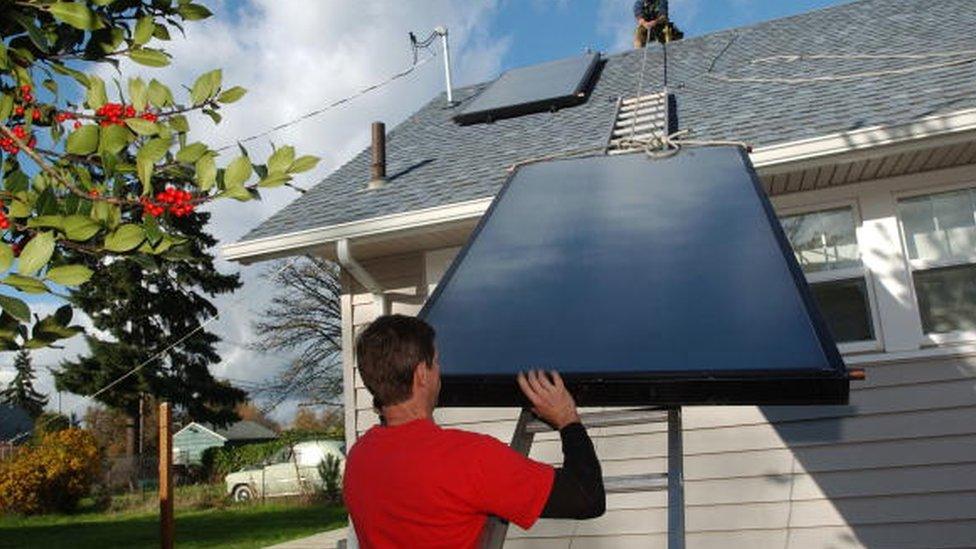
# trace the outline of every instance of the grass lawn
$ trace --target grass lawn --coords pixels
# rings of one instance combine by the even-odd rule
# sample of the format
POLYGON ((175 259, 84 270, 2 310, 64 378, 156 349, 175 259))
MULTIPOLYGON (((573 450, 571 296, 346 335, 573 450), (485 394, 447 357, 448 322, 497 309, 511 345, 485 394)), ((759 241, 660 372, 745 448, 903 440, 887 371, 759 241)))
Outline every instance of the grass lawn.
MULTIPOLYGON (((222 509, 177 511, 175 520, 176 546, 180 548, 257 548, 345 526, 346 514, 344 508, 294 503, 257 503, 249 505, 234 505, 222 509)), ((159 547, 159 531, 158 514, 142 511, 126 513, 91 513, 30 517, 0 517, 0 548, 27 547, 94 549, 152 547, 159 547)))

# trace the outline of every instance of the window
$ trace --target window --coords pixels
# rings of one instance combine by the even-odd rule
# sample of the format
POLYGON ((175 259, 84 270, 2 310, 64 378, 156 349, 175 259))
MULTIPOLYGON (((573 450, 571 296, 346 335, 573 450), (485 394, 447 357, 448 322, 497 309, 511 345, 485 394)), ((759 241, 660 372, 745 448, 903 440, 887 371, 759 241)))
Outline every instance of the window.
POLYGON ((805 274, 813 295, 836 341, 841 344, 848 344, 843 350, 863 350, 849 344, 861 342, 871 342, 876 339, 865 270, 862 264, 856 238, 855 223, 853 208, 845 207, 782 217, 781 223, 798 262, 805 274))
POLYGON ((905 246, 911 269, 923 331, 931 339, 939 340, 940 335, 976 332, 976 188, 899 199, 898 206, 905 246))

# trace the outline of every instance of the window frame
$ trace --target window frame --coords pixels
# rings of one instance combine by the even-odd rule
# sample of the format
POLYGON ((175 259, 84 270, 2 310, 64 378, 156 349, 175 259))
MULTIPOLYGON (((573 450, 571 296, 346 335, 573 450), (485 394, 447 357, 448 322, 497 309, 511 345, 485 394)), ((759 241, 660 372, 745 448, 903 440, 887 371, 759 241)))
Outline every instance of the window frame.
MULTIPOLYGON (((922 317, 915 282, 915 272, 947 267, 966 266, 976 266, 976 252, 943 260, 910 259, 908 249, 907 233, 901 214, 900 204, 902 200, 965 190, 976 192, 976 181, 966 180, 943 185, 939 185, 923 188, 916 188, 893 192, 900 243, 911 283, 909 287, 913 304, 921 329, 921 346, 925 347, 971 343, 976 342, 976 330, 959 330, 942 333, 925 333, 924 328, 921 324, 922 317)), ((976 208, 973 215, 976 224, 976 208)))
POLYGON ((862 258, 863 250, 859 234, 862 222, 858 198, 849 198, 841 200, 803 204, 787 207, 775 208, 777 218, 780 222, 786 217, 812 214, 834 210, 846 209, 851 212, 854 225, 854 234, 861 266, 825 270, 809 273, 803 273, 808 285, 847 280, 864 279, 867 295, 867 309, 870 316, 873 339, 861 341, 837 342, 838 350, 844 355, 882 351, 881 327, 872 272, 865 265, 862 258))

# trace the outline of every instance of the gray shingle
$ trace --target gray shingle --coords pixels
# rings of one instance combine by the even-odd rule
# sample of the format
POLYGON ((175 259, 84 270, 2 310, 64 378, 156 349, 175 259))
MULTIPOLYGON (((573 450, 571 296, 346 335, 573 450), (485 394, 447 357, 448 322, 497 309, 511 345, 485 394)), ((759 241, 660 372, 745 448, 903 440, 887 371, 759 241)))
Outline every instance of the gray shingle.
MULTIPOLYGON (((734 83, 715 78, 801 78, 897 69, 940 62, 945 59, 908 60, 900 59, 793 60, 754 61, 783 54, 920 53, 976 49, 976 11, 973 0, 946 0, 924 3, 906 0, 864 0, 805 14, 688 39, 669 46, 670 83, 677 96, 681 128, 692 129, 697 139, 741 139, 759 147, 870 126, 904 123, 923 116, 976 107, 976 62, 900 75, 802 84, 734 83)), ((457 126, 450 118, 487 84, 480 84, 455 91, 461 106, 447 109, 443 93, 394 129, 387 138, 388 184, 380 189, 364 191, 369 176, 370 152, 364 151, 245 236, 244 241, 492 196, 506 179, 506 168, 520 160, 604 144, 613 120, 615 99, 636 94, 636 76, 641 66, 641 52, 634 50, 610 56, 587 103, 576 107, 471 126, 457 126)), ((644 92, 660 87, 661 53, 657 48, 649 56, 644 92)))

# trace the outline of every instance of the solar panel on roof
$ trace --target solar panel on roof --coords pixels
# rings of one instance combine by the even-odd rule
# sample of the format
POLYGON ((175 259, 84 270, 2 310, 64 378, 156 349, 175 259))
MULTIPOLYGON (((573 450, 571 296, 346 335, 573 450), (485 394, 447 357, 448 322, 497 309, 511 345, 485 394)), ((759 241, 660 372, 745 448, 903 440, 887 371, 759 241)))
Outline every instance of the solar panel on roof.
POLYGON ((563 374, 581 405, 795 404, 839 404, 848 401, 848 385, 844 364, 815 305, 781 228, 745 154, 734 147, 685 150, 670 159, 653 160, 642 154, 555 161, 525 166, 509 179, 419 315, 435 326, 443 381, 442 406, 507 406, 524 404, 513 377, 526 368, 556 369, 563 374))
POLYGON ((507 71, 469 102, 454 119, 460 124, 470 124, 555 109, 577 104, 584 102, 599 61, 599 53, 585 55, 507 71))

